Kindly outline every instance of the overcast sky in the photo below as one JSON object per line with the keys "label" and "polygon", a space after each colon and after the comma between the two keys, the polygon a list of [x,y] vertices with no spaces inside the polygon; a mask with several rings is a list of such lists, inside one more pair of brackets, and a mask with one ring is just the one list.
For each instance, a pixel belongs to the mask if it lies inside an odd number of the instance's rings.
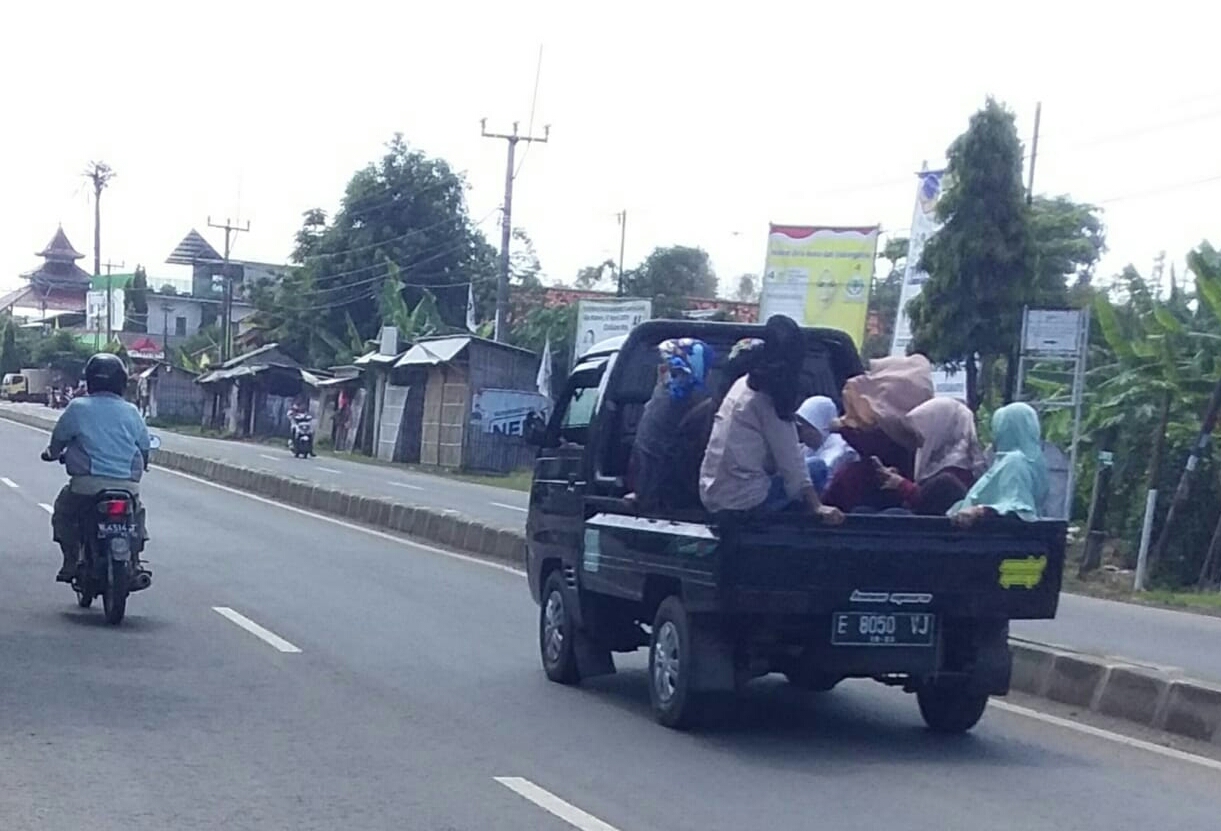
{"label": "overcast sky", "polygon": [[705,247],[727,287],[739,273],[761,270],[768,221],[802,224],[877,224],[901,234],[910,223],[917,170],[924,159],[934,166],[989,93],[1013,108],[1028,144],[1036,100],[1044,103],[1035,190],[1103,204],[1110,234],[1104,275],[1132,262],[1145,271],[1160,248],[1176,260],[1204,237],[1221,246],[1221,79],[1214,42],[1221,12],[1203,3],[1028,2],[1020,5],[938,1],[858,4],[819,2],[532,2],[396,3],[218,0],[203,4],[66,1],[6,7],[0,35],[0,184],[0,287],[13,287],[60,222],[79,251],[92,252],[92,206],[80,173],[90,159],[105,159],[119,174],[103,197],[103,259],[145,264],[152,278],[176,273],[163,260],[192,226],[220,245],[206,218],[250,220],[252,230],[238,239],[234,257],[284,262],[303,210],[318,205],[333,211],[352,172],[374,158],[394,131],[467,174],[471,211],[494,243],[504,176],[504,143],[479,137],[480,117],[495,131],[528,124],[539,48],[543,47],[534,130],[552,124],[552,141],[529,149],[515,191],[514,224],[530,232],[549,278],[569,280],[580,267],[618,254],[617,211],[626,208],[628,266],[659,244]]}

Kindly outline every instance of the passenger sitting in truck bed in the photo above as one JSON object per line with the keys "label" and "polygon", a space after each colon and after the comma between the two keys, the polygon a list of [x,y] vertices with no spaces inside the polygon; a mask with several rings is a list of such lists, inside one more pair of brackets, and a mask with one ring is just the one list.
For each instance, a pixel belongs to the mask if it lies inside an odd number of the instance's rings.
{"label": "passenger sitting in truck bed", "polygon": [[627,497],[643,511],[654,511],[661,507],[675,507],[667,497],[678,484],[678,472],[675,464],[678,447],[676,439],[680,423],[692,408],[707,398],[706,379],[714,359],[713,349],[700,340],[684,338],[667,340],[657,345],[661,360],[658,369],[658,380],[651,397],[645,406],[638,425],[630,462],[631,478],[635,491]]}
{"label": "passenger sitting in truck bed", "polygon": [[843,520],[842,512],[822,504],[810,479],[794,422],[795,411],[799,402],[798,382],[805,352],[804,334],[792,319],[777,315],[766,322],[762,352],[747,376],[735,382],[717,411],[700,472],[700,497],[708,512],[725,517],[778,512],[796,503],[833,525]]}
{"label": "passenger sitting in truck bed", "polygon": [[962,500],[986,466],[976,431],[974,415],[969,408],[955,399],[942,397],[930,400],[916,407],[906,417],[908,424],[922,441],[915,455],[915,477],[907,478],[877,461],[879,483],[883,489],[896,492],[901,499],[903,507],[919,515],[944,516],[952,506]]}
{"label": "passenger sitting in truck bed", "polygon": [[871,459],[876,456],[886,468],[892,468],[909,480],[914,477],[915,452],[921,441],[906,420],[906,413],[934,397],[931,366],[923,355],[903,356],[871,360],[869,371],[848,380],[843,393],[845,414],[834,426],[859,455],[861,460],[847,465],[835,476],[824,495],[824,501],[845,511],[867,508],[880,510],[901,507],[901,499],[896,492],[883,490],[879,484],[877,471]]}
{"label": "passenger sitting in truck bed", "polygon": [[700,469],[710,438],[715,415],[733,383],[748,373],[762,350],[763,340],[756,338],[743,338],[734,344],[727,359],[719,364],[717,374],[719,378],[716,391],[693,406],[680,422],[674,439],[676,443],[674,465],[676,482],[663,495],[663,505],[680,510],[700,510],[702,506],[699,489]]}
{"label": "passenger sitting in truck bed", "polygon": [[799,438],[804,446],[805,459],[811,479],[820,495],[824,493],[830,482],[844,466],[860,459],[859,455],[844,438],[833,430],[833,425],[838,416],[838,410],[833,400],[825,396],[811,396],[804,401],[797,411],[796,420]]}
{"label": "passenger sitting in truck bed", "polygon": [[1041,445],[1041,431],[1037,414],[1028,404],[1017,402],[998,409],[992,419],[993,445],[996,454],[991,465],[960,502],[951,507],[948,512],[955,525],[968,528],[984,516],[1013,515],[1027,521],[1039,519],[1039,509],[1047,495],[1048,478]]}

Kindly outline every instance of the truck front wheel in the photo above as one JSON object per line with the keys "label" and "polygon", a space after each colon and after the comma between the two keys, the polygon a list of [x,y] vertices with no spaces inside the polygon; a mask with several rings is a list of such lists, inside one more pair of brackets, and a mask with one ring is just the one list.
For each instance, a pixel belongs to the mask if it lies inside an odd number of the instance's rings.
{"label": "truck front wheel", "polygon": [[962,686],[934,685],[924,686],[916,692],[921,715],[927,726],[934,732],[946,734],[959,734],[971,730],[982,717],[988,701],[988,695],[970,692]]}

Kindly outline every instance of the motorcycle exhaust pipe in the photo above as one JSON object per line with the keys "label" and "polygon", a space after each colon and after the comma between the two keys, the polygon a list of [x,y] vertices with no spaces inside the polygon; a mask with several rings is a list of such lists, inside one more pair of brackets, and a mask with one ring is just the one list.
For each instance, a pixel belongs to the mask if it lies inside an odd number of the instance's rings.
{"label": "motorcycle exhaust pipe", "polygon": [[140,571],[134,575],[131,581],[129,591],[134,592],[146,589],[151,586],[152,578],[151,573],[147,571]]}

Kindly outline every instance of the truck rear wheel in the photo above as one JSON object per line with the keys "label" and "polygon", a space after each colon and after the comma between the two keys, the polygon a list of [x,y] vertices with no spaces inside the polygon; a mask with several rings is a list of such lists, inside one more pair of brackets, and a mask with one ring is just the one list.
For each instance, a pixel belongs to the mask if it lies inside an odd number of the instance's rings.
{"label": "truck rear wheel", "polygon": [[655,719],[665,726],[677,729],[684,729],[691,726],[698,720],[703,702],[700,695],[691,689],[691,681],[694,674],[691,623],[681,599],[671,595],[661,603],[654,620],[650,641],[649,662],[649,681],[650,699]]}
{"label": "truck rear wheel", "polygon": [[544,585],[540,610],[539,637],[541,658],[546,675],[554,682],[569,685],[577,684],[581,679],[576,659],[575,646],[576,633],[573,619],[564,595],[564,586],[561,571],[557,569],[550,573]]}
{"label": "truck rear wheel", "polygon": [[928,727],[934,732],[946,734],[959,734],[971,730],[980,720],[985,710],[989,698],[987,694],[973,693],[960,686],[946,686],[930,685],[917,690],[917,700],[922,717]]}

